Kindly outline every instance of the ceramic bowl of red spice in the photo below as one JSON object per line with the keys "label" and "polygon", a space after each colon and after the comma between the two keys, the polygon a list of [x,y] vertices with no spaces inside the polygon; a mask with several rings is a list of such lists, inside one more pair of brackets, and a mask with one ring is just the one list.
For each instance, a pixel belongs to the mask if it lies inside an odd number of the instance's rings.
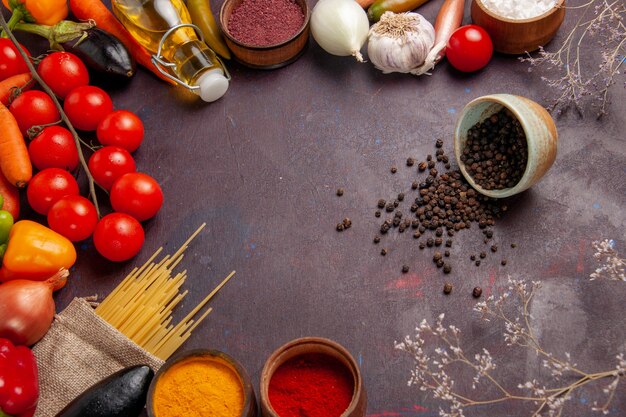
{"label": "ceramic bowl of red spice", "polygon": [[301,56],[308,42],[309,32],[310,11],[306,0],[225,0],[221,7],[219,19],[224,35],[226,43],[237,61],[249,67],[261,69],[273,69],[282,67],[295,61]]}
{"label": "ceramic bowl of red spice", "polygon": [[358,365],[350,353],[343,347],[337,343],[328,339],[315,337],[307,337],[294,340],[278,348],[267,360],[262,371],[260,385],[260,398],[262,417],[288,417],[296,415],[306,415],[310,417],[364,417],[366,412],[366,392]]}

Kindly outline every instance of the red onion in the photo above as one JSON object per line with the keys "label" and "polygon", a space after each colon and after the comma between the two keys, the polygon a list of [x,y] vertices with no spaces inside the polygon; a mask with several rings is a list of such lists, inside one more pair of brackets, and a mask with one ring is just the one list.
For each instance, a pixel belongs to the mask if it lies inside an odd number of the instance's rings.
{"label": "red onion", "polygon": [[70,272],[65,269],[61,269],[46,281],[12,280],[0,285],[0,337],[10,340],[13,344],[30,346],[40,340],[47,332],[51,325],[55,311],[55,305],[52,295],[54,290],[62,287]]}

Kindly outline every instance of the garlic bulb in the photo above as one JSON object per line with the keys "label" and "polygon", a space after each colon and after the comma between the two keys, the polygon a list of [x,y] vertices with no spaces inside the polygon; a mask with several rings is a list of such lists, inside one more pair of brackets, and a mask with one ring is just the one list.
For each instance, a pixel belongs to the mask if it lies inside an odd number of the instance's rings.
{"label": "garlic bulb", "polygon": [[435,34],[434,28],[424,17],[417,13],[401,13],[385,12],[379,21],[369,29],[368,55],[375,67],[385,73],[399,72],[421,74],[420,69],[425,63],[434,46]]}
{"label": "garlic bulb", "polygon": [[367,15],[363,8],[354,0],[319,0],[312,11],[310,27],[313,38],[324,50],[331,54],[341,56],[355,56],[358,61],[363,61],[360,51],[367,39],[369,27]]}

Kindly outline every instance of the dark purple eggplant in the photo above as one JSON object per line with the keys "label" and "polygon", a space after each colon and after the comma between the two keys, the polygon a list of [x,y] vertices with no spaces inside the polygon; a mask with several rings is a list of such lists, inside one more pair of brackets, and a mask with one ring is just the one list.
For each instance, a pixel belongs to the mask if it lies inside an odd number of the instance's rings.
{"label": "dark purple eggplant", "polygon": [[154,375],[152,369],[146,365],[125,368],[113,374],[90,387],[59,412],[55,417],[137,417],[144,408],[148,389]]}
{"label": "dark purple eggplant", "polygon": [[115,37],[109,33],[95,26],[94,22],[86,22],[80,23],[64,20],[52,26],[27,23],[20,23],[16,25],[15,29],[44,37],[49,40],[51,49],[68,51],[76,55],[93,71],[109,76],[127,79],[133,76],[136,70],[136,62],[125,46]]}
{"label": "dark purple eggplant", "polygon": [[130,78],[135,74],[136,68],[136,64],[134,59],[125,46],[115,37],[109,33],[99,28],[95,27],[85,31],[86,36],[61,44],[66,51],[76,55],[90,68],[100,73],[125,78]]}

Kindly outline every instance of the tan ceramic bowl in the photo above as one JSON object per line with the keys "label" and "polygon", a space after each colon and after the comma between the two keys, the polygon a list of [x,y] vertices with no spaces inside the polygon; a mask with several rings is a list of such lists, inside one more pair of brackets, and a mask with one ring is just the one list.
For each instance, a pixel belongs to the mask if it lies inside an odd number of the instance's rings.
{"label": "tan ceramic bowl", "polygon": [[288,40],[274,45],[264,46],[256,46],[247,44],[238,40],[231,35],[228,29],[228,23],[233,10],[242,3],[243,0],[225,0],[221,7],[219,19],[226,43],[233,54],[236,60],[249,67],[261,69],[276,69],[287,65],[295,61],[301,56],[308,41],[309,35],[309,31],[310,11],[306,0],[295,0],[298,5],[302,8],[305,18],[302,28]]}
{"label": "tan ceramic bowl", "polygon": [[[460,114],[455,130],[454,143],[455,156],[461,172],[465,178],[474,189],[484,195],[495,198],[505,198],[522,192],[534,185],[551,167],[556,157],[557,151],[558,134],[553,119],[544,107],[533,101],[524,97],[507,94],[495,94],[480,97],[467,104]],[[513,187],[500,190],[487,190],[479,186],[469,174],[460,158],[467,138],[467,132],[473,126],[501,110],[504,106],[513,113],[520,123],[525,133],[528,149],[528,158],[526,168],[520,181]]]}
{"label": "tan ceramic bowl", "polygon": [[349,352],[342,346],[335,342],[328,339],[315,337],[307,337],[294,340],[278,348],[267,360],[262,371],[260,385],[260,398],[262,417],[280,417],[274,410],[270,404],[268,392],[269,383],[276,369],[291,358],[305,354],[314,353],[324,354],[335,358],[345,365],[351,373],[354,379],[354,393],[350,404],[341,417],[364,417],[366,412],[367,402],[366,395],[366,391],[362,381],[360,370],[356,362]]}
{"label": "tan ceramic bowl", "polygon": [[159,417],[154,408],[154,395],[156,386],[160,378],[166,373],[175,365],[188,359],[199,358],[204,358],[217,361],[227,365],[239,376],[243,388],[244,402],[243,409],[240,417],[257,417],[257,404],[255,394],[248,375],[246,371],[235,359],[223,352],[205,349],[198,349],[181,353],[169,359],[158,371],[152,381],[148,391],[146,408],[148,417]]}
{"label": "tan ceramic bowl", "polygon": [[511,19],[497,15],[485,7],[481,0],[473,0],[471,6],[471,15],[473,23],[484,28],[489,34],[492,40],[495,51],[507,54],[521,54],[534,51],[548,43],[555,35],[564,20],[565,12],[565,0],[557,0],[554,8],[539,16],[527,19]]}

